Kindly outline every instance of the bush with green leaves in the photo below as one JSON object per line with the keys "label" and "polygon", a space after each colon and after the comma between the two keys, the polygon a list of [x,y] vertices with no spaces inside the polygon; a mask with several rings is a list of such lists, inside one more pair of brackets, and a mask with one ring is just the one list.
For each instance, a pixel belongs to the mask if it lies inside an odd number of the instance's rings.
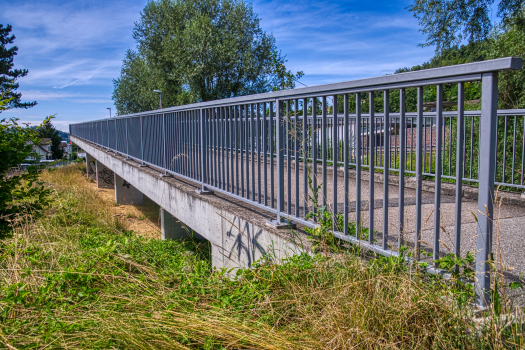
{"label": "bush with green leaves", "polygon": [[48,206],[48,196],[51,190],[45,187],[42,181],[39,180],[39,176],[42,170],[42,165],[32,165],[28,166],[26,171],[19,171],[15,174],[10,174],[9,170],[17,167],[30,157],[39,157],[33,149],[33,145],[39,141],[37,131],[25,125],[20,125],[17,119],[1,119],[0,124],[0,166],[0,238],[7,235],[11,232],[11,223],[15,220],[21,219],[25,214],[29,214],[38,216]]}

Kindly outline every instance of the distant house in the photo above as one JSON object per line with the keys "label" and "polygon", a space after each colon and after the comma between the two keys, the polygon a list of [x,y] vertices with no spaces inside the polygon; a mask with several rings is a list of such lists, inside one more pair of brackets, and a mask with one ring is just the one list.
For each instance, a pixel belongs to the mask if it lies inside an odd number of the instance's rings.
{"label": "distant house", "polygon": [[71,152],[71,144],[66,141],[61,141],[60,147],[64,152],[64,157],[68,157]]}
{"label": "distant house", "polygon": [[[52,159],[51,142],[51,138],[44,138],[40,140],[39,144],[37,144],[33,145],[33,150],[36,154],[40,156],[40,160],[48,160]],[[27,160],[35,160],[35,157],[28,157]]]}
{"label": "distant house", "polygon": [[[53,155],[51,149],[51,138],[42,138],[39,144],[33,145],[33,149],[36,154],[40,156],[40,160],[53,160]],[[65,141],[61,141],[60,147],[64,150],[64,156],[67,157],[71,152],[71,145]],[[29,157],[25,160],[35,160],[35,157]]]}

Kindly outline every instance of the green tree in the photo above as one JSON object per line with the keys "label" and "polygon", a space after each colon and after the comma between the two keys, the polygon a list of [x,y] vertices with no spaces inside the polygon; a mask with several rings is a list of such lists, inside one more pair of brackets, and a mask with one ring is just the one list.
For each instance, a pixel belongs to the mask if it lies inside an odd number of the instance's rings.
{"label": "green tree", "polygon": [[[426,42],[421,46],[435,46],[437,52],[441,52],[447,49],[455,47],[465,41],[469,43],[481,43],[490,36],[494,24],[491,20],[491,7],[495,0],[415,0],[408,8],[418,20],[423,32],[426,36]],[[525,21],[522,15],[525,0],[500,0],[498,6],[497,16],[501,19],[501,24],[507,27],[513,25],[517,26],[521,30],[525,29]]]}
{"label": "green tree", "polygon": [[[518,57],[525,57],[525,32],[516,25],[512,25],[504,31],[502,30],[496,31],[490,39],[490,46],[487,53],[487,59],[513,56]],[[503,72],[499,74],[498,84],[499,92],[498,107],[502,109],[525,108],[525,71],[522,69],[515,71]]]}
{"label": "green tree", "polygon": [[12,28],[9,24],[5,27],[0,23],[0,92],[5,99],[9,100],[8,105],[11,108],[27,108],[35,106],[37,102],[22,102],[20,101],[22,94],[14,92],[20,86],[15,81],[19,78],[26,76],[28,73],[28,69],[13,69],[14,63],[13,64],[14,57],[17,53],[19,47],[15,46],[8,48],[5,46],[13,43],[15,36],[10,34]]}
{"label": "green tree", "polygon": [[241,0],[187,0],[183,1],[167,0],[149,1],[144,9],[141,18],[135,25],[133,36],[137,43],[137,51],[127,51],[119,79],[114,80],[114,92],[113,97],[119,114],[155,109],[158,105],[158,96],[153,93],[153,89],[163,90],[163,105],[168,106],[219,99],[270,91],[276,88],[291,88],[302,73],[294,75],[284,68],[285,59],[277,49],[274,37],[261,29],[258,18],[251,5]]}
{"label": "green tree", "polygon": [[48,118],[37,130],[38,136],[41,138],[51,138],[51,150],[53,159],[62,159],[64,155],[64,151],[60,146],[62,141],[60,135],[59,131],[55,128]]}
{"label": "green tree", "polygon": [[[20,125],[16,119],[4,119],[0,120],[0,163],[0,238],[4,237],[10,233],[13,222],[22,219],[25,214],[32,215],[40,215],[47,206],[50,190],[45,188],[39,177],[42,167],[37,165],[29,166],[26,171],[13,174],[9,172],[30,157],[39,158],[33,149],[33,145],[39,142],[38,132],[26,125]],[[8,91],[0,95],[0,110],[10,109],[9,104],[14,98]]]}

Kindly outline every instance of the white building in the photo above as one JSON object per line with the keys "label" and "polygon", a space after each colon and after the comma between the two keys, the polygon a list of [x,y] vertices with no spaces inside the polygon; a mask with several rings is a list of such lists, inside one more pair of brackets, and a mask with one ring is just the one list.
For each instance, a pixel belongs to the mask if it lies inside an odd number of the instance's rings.
{"label": "white building", "polygon": [[[36,154],[40,156],[40,160],[49,160],[52,158],[51,145],[51,138],[43,138],[45,139],[41,139],[39,144],[37,144],[33,145],[33,150]],[[25,158],[28,160],[35,160],[35,157],[30,156],[32,157]]]}
{"label": "white building", "polygon": [[[40,156],[40,160],[52,160],[53,158],[51,147],[52,142],[50,137],[41,139],[39,144],[33,146],[33,150],[36,154]],[[64,157],[67,157],[71,152],[71,145],[65,141],[61,141],[60,147],[64,150]],[[28,157],[27,160],[35,160],[35,157]]]}

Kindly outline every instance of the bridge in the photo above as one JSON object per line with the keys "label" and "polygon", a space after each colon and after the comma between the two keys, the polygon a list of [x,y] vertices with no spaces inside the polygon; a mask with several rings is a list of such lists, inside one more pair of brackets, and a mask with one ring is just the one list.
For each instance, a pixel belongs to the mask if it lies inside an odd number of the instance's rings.
{"label": "bridge", "polygon": [[[492,252],[505,256],[509,276],[515,278],[523,271],[523,225],[525,221],[525,202],[520,193],[524,187],[524,110],[497,110],[498,72],[521,69],[522,59],[513,57],[345,82],[192,104],[70,125],[71,140],[87,152],[88,175],[96,178],[98,186],[115,188],[116,202],[141,205],[144,194],[161,206],[162,238],[167,239],[185,238],[188,234],[179,223],[184,223],[197,237],[209,240],[212,247],[212,264],[217,267],[245,267],[264,256],[275,259],[311,250],[304,229],[318,227],[341,240],[387,256],[403,254],[401,247],[407,247],[415,253],[406,259],[427,262],[429,272],[442,273],[435,261],[448,253],[463,256],[469,251],[475,254],[476,286],[480,304],[488,302],[491,279],[489,257]],[[482,93],[480,111],[465,111],[465,82],[481,82]],[[424,111],[423,89],[435,89],[435,112]],[[443,101],[443,91],[448,88],[457,89],[457,102]],[[407,101],[407,96],[415,96],[414,106]],[[495,186],[517,191],[497,191]],[[498,142],[500,134],[505,142]]]}

